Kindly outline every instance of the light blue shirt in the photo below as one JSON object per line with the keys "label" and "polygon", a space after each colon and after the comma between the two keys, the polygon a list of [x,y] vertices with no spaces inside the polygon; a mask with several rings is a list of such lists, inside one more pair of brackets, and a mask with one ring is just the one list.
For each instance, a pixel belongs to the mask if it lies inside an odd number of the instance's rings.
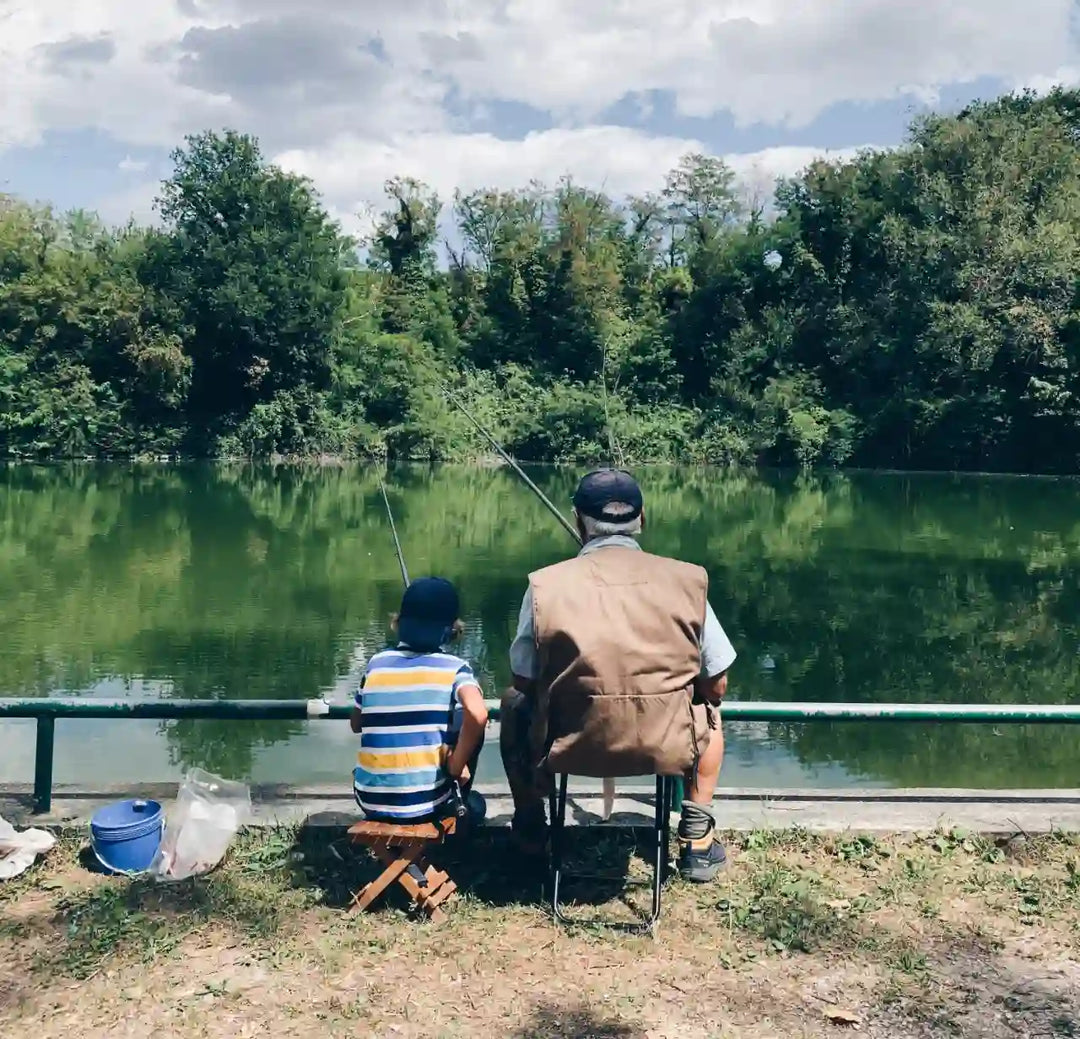
{"label": "light blue shirt", "polygon": [[[524,679],[535,679],[538,670],[533,621],[531,586],[526,591],[520,609],[517,632],[510,648],[510,661],[512,673]],[[706,613],[701,640],[701,650],[702,673],[709,677],[715,677],[728,669],[736,658],[737,654],[720,624],[711,606],[706,602]],[[625,547],[641,550],[634,536],[615,535],[595,538],[587,542],[580,551],[579,556],[607,547]]]}

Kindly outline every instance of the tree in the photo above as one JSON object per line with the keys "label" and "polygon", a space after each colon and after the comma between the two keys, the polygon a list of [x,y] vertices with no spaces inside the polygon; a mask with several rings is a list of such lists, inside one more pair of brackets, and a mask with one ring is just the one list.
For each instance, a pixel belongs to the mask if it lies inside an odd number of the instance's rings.
{"label": "tree", "polygon": [[308,181],[265,163],[255,139],[231,131],[224,134],[205,133],[187,138],[186,147],[173,153],[174,174],[163,186],[158,205],[167,229],[152,240],[143,274],[175,302],[189,330],[185,337],[187,352],[194,362],[190,406],[194,429],[218,432],[248,415],[255,406],[300,389],[320,392],[330,384],[332,346],[338,332],[352,247],[322,207]]}
{"label": "tree", "polygon": [[391,276],[399,278],[421,277],[429,275],[435,268],[435,247],[438,231],[438,220],[442,206],[437,194],[427,186],[412,178],[394,178],[386,182],[384,190],[391,201],[391,208],[381,214],[369,239],[371,262],[376,268],[386,270]]}
{"label": "tree", "polygon": [[721,158],[693,152],[683,157],[677,167],[669,173],[662,196],[667,205],[669,262],[673,266],[677,263],[689,263],[698,251],[712,246],[724,232],[731,229],[741,211],[735,187],[735,174]]}
{"label": "tree", "polygon": [[173,329],[159,319],[151,292],[138,282],[129,262],[132,249],[141,247],[128,234],[108,232],[95,218],[80,212],[59,219],[51,211],[8,201],[0,209],[0,444],[8,453],[62,455],[170,450],[176,444],[191,369]]}

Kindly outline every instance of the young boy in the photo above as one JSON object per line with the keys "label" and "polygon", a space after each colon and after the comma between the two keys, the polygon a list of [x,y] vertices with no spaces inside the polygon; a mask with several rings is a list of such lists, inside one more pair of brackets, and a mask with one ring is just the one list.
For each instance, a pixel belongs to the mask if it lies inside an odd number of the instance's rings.
{"label": "young boy", "polygon": [[368,818],[401,823],[445,817],[457,781],[464,801],[471,787],[488,717],[483,695],[467,661],[443,651],[442,646],[457,637],[462,629],[457,592],[449,581],[434,576],[415,580],[406,590],[394,623],[399,640],[397,647],[375,654],[369,662],[356,695],[350,721],[352,730],[362,736],[353,780],[356,800]]}

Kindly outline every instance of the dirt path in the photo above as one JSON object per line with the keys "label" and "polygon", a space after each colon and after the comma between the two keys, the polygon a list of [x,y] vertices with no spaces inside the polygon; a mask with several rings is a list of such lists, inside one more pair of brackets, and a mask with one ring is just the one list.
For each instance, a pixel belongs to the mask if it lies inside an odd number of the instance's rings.
{"label": "dirt path", "polygon": [[[630,936],[587,925],[569,931],[555,926],[537,902],[538,880],[515,866],[497,834],[453,855],[451,866],[467,888],[442,929],[413,922],[397,903],[363,918],[346,918],[339,907],[369,867],[326,833],[263,831],[243,836],[223,869],[210,878],[166,888],[96,876],[81,867],[78,847],[66,842],[30,876],[0,889],[0,1035],[52,1037],[267,1037],[371,1035],[401,1037],[697,1037],[938,1036],[1080,1036],[1080,844],[1063,836],[995,842],[957,833],[884,839],[759,833],[733,838],[733,863],[722,880],[706,887],[670,884],[657,939]],[[574,835],[591,867],[642,869],[624,835]],[[623,904],[586,891],[583,912],[630,913]]]}

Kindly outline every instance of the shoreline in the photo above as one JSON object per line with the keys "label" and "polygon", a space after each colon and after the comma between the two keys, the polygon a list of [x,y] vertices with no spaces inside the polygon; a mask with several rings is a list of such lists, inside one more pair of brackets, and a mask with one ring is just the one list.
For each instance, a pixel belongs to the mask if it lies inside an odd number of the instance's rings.
{"label": "shoreline", "polygon": [[[794,828],[815,832],[915,833],[959,829],[975,833],[998,835],[1080,832],[1080,790],[869,789],[829,790],[720,788],[712,805],[720,828],[734,832],[782,831]],[[64,830],[85,829],[93,812],[113,801],[136,797],[155,799],[167,808],[176,795],[178,783],[99,785],[93,788],[59,784],[54,788],[52,811],[42,816],[32,812],[32,788],[25,784],[0,784],[0,815],[17,826],[50,826]],[[256,829],[301,825],[339,827],[361,818],[347,785],[277,785],[257,784],[251,786],[253,811],[249,826]],[[653,788],[617,785],[612,820],[604,823],[599,781],[573,782],[568,800],[567,826],[598,826],[604,829],[649,826],[653,817]],[[476,788],[488,801],[487,829],[507,829],[513,806],[506,783],[478,783]]]}
{"label": "shoreline", "polygon": [[[175,466],[208,464],[226,466],[267,466],[287,468],[343,468],[351,466],[456,466],[487,469],[508,468],[507,462],[492,450],[472,456],[446,459],[405,456],[388,458],[316,452],[311,454],[274,454],[255,456],[144,455],[15,457],[0,457],[0,463],[7,467],[33,467],[50,468],[68,465]],[[729,463],[685,462],[657,459],[626,463],[636,469],[657,470],[690,469],[749,474],[767,473],[824,477],[869,476],[1005,480],[1080,481],[1080,472],[1056,473],[977,469],[932,469],[855,466],[821,466],[802,468],[796,467]],[[602,464],[594,461],[559,461],[526,459],[512,456],[522,466],[550,469],[583,469]]]}

